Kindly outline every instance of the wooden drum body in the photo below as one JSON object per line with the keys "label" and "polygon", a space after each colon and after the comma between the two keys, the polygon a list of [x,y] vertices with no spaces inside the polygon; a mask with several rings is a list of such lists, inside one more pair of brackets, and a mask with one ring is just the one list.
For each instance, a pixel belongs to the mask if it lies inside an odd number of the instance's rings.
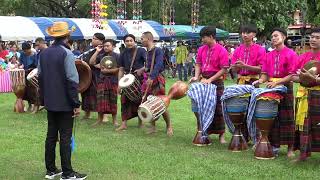
{"label": "wooden drum body", "polygon": [[235,128],[231,141],[229,145],[228,149],[234,152],[240,152],[248,149],[248,146],[246,141],[242,133],[241,129],[241,125],[244,124],[245,119],[248,106],[249,102],[249,97],[242,97],[236,96],[238,97],[233,97],[226,100],[226,107],[229,117],[233,124]]}
{"label": "wooden drum body", "polygon": [[24,111],[24,106],[23,99],[22,99],[25,93],[25,71],[22,69],[18,69],[20,70],[11,70],[10,72],[10,76],[12,87],[13,90],[15,95],[16,95],[17,99],[14,106],[14,112],[23,113]]}
{"label": "wooden drum body", "polygon": [[[268,98],[264,98],[260,99],[258,98],[256,106],[254,115],[256,120],[256,124],[259,129],[260,129],[262,136],[259,141],[256,147],[255,152],[255,158],[260,159],[273,159],[275,158],[272,150],[272,147],[268,139],[269,132],[270,132],[273,126],[274,120],[278,113],[278,107],[279,101],[276,100],[269,97]],[[277,93],[267,93],[270,94],[278,95]],[[262,98],[265,95],[261,95]]]}
{"label": "wooden drum body", "polygon": [[88,89],[91,83],[92,79],[92,74],[90,66],[84,61],[78,60],[76,60],[75,63],[76,67],[79,77],[79,83],[78,92],[81,93],[82,93]]}
{"label": "wooden drum body", "polygon": [[154,120],[157,120],[166,110],[166,104],[162,98],[157,96],[149,95],[151,96],[148,96],[146,101],[140,105],[138,111],[138,115],[141,120],[145,122],[150,122]]}
{"label": "wooden drum body", "polygon": [[38,88],[39,88],[38,77],[38,69],[36,68],[32,70],[27,76],[27,80],[31,82],[29,83],[31,83],[33,87]]}
{"label": "wooden drum body", "polygon": [[119,86],[126,97],[130,99],[131,101],[136,102],[140,102],[142,97],[141,88],[141,84],[137,78],[134,75],[130,74],[126,74],[128,75],[124,75],[119,81]]}

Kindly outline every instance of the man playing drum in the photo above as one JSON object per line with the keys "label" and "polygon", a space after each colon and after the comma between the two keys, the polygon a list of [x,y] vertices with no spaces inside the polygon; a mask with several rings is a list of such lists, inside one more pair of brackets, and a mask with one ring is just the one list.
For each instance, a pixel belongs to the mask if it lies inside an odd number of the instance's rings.
{"label": "man playing drum", "polygon": [[[228,57],[228,53],[226,49],[222,46],[216,42],[216,28],[213,26],[207,26],[200,30],[200,34],[202,41],[204,45],[199,48],[196,61],[195,72],[195,76],[189,80],[192,82],[195,81],[199,81],[201,76],[201,82],[207,84],[211,83],[217,86],[217,100],[214,118],[212,123],[208,129],[208,134],[219,134],[220,143],[226,143],[224,138],[225,128],[225,124],[222,113],[222,108],[220,99],[223,93],[224,89],[223,75],[227,72],[227,68],[229,67]],[[195,103],[192,101],[192,109],[197,119],[199,119],[199,113]]]}
{"label": "man playing drum", "polygon": [[[143,46],[147,48],[146,64],[146,68],[145,70],[143,83],[142,87],[142,91],[145,96],[144,95],[143,99],[149,95],[153,95],[156,96],[161,95],[165,95],[165,79],[163,75],[161,73],[164,69],[164,65],[163,52],[161,48],[159,48],[155,47],[154,42],[154,38],[151,32],[145,32],[142,34],[141,41]],[[162,115],[166,123],[167,134],[168,136],[172,136],[173,135],[173,131],[168,110],[166,110]],[[155,121],[151,121],[151,127],[149,133],[155,133],[156,131],[155,125]]]}
{"label": "man playing drum", "polygon": [[275,49],[267,54],[266,60],[262,67],[261,75],[260,79],[254,82],[253,85],[257,84],[266,83],[268,88],[273,88],[279,85],[285,85],[287,88],[287,93],[283,94],[283,98],[279,105],[279,111],[278,116],[274,123],[274,126],[271,132],[270,140],[275,156],[277,156],[279,151],[280,145],[288,145],[288,151],[287,156],[290,157],[294,156],[293,150],[295,126],[294,122],[293,95],[293,83],[291,82],[292,76],[296,71],[295,65],[298,57],[294,51],[286,47],[284,44],[287,34],[286,30],[279,28],[274,28],[272,31],[272,44]]}
{"label": "man playing drum", "polygon": [[[92,73],[92,80],[90,85],[88,89],[81,94],[82,98],[82,102],[81,107],[85,112],[83,119],[87,119],[90,118],[90,112],[96,112],[97,93],[96,86],[96,77],[100,76],[100,69],[94,66],[90,66]],[[105,36],[101,33],[96,33],[93,35],[92,42],[92,47],[90,48],[95,48],[98,46],[102,46],[103,41],[105,40]],[[90,64],[89,62],[91,57],[95,52],[97,50],[93,50],[83,57],[84,61],[88,64]]]}
{"label": "man playing drum", "polygon": [[[113,52],[114,45],[114,41],[111,39],[106,39],[103,43],[103,47],[96,47],[96,51],[90,59],[90,65],[100,65],[100,75],[96,78],[97,86],[96,85],[97,93],[97,104],[98,120],[95,125],[101,124],[103,120],[104,114],[112,114],[112,117],[114,126],[118,126],[116,117],[117,115],[117,101],[118,79],[118,73],[119,69],[117,66],[119,59],[119,54]],[[106,56],[110,56],[115,59],[116,64],[112,65],[113,67],[109,69],[104,66],[100,64],[101,60]]]}
{"label": "man playing drum", "polygon": [[[144,68],[145,59],[145,55],[146,51],[142,48],[140,48],[136,47],[135,40],[135,36],[131,34],[127,34],[129,35],[124,36],[123,40],[124,40],[126,47],[122,53],[121,54],[119,60],[119,81],[124,75],[125,74],[132,74],[135,76],[136,80],[140,82],[140,84],[142,84]],[[137,101],[131,101],[123,92],[121,95],[121,115],[122,121],[121,126],[116,130],[118,131],[127,129],[127,122],[128,120],[138,116],[138,108],[141,103],[141,98]],[[139,122],[138,127],[141,128],[142,126],[142,122],[139,118]],[[138,87],[139,89],[142,87]]]}
{"label": "man playing drum", "polygon": [[[303,87],[299,87],[296,98],[297,98],[296,125],[297,135],[295,143],[296,144],[296,148],[300,149],[300,156],[296,161],[302,161],[306,159],[311,156],[311,152],[320,152],[320,144],[319,137],[320,129],[319,122],[320,124],[319,112],[320,100],[319,102],[320,92],[320,78],[316,76],[310,76],[304,67],[306,63],[310,62],[311,60],[320,61],[320,27],[311,30],[311,34],[310,43],[311,51],[305,53],[301,55],[297,64],[298,74],[296,75],[294,77],[294,81],[302,83],[304,82],[309,84],[308,88]],[[317,66],[317,74],[319,74],[319,66]],[[303,75],[306,79],[301,79]],[[299,73],[301,78],[300,79],[298,75]]]}
{"label": "man playing drum", "polygon": [[[257,33],[257,26],[252,24],[242,25],[240,32],[243,40],[243,44],[241,44],[235,51],[232,57],[231,64],[232,71],[237,72],[238,76],[237,83],[241,85],[246,84],[251,84],[255,81],[259,79],[259,75],[261,71],[261,66],[265,60],[266,54],[265,49],[259,45],[254,43],[253,39]],[[250,136],[248,134],[246,123],[241,128],[247,141],[248,141]]]}
{"label": "man playing drum", "polygon": [[[22,44],[22,48],[23,52],[21,52],[20,59],[20,64],[21,64],[20,68],[23,68],[25,71],[25,73],[26,77],[35,67],[36,69],[38,65],[38,61],[36,57],[36,54],[32,51],[31,46],[29,43],[25,42]],[[38,91],[30,82],[26,80],[26,86],[25,95],[23,99],[27,101],[29,105],[28,110],[29,111],[37,111],[39,107],[41,104]],[[32,104],[34,105],[32,109]]]}

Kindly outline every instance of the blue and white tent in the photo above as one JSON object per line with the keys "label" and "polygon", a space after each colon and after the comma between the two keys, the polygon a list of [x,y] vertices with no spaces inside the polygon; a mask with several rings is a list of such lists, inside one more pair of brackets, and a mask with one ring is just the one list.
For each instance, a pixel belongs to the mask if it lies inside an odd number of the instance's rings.
{"label": "blue and white tent", "polygon": [[101,29],[93,28],[91,19],[79,18],[63,18],[41,17],[32,17],[10,16],[0,16],[0,21],[1,25],[0,30],[0,40],[5,41],[15,41],[34,40],[39,37],[45,38],[47,40],[53,39],[46,33],[46,29],[50,26],[56,21],[65,21],[69,23],[70,28],[75,25],[76,29],[71,35],[72,39],[76,40],[83,39],[91,39],[94,33],[100,32],[104,34],[106,38],[113,39],[122,39],[125,35],[129,33],[134,34],[137,38],[139,40],[143,32],[148,31],[152,32],[156,40],[165,40],[170,38],[169,36],[164,34],[164,30],[162,25],[154,21],[150,21],[124,20],[108,20],[107,28]]}

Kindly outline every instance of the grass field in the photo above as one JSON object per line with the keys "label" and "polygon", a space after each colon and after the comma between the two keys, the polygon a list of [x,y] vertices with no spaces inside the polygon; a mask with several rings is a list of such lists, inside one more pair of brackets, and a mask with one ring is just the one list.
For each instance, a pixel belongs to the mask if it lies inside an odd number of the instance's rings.
{"label": "grass field", "polygon": [[[73,168],[80,172],[87,173],[90,180],[117,179],[317,179],[320,175],[319,171],[320,155],[315,152],[307,162],[295,164],[286,158],[286,147],[282,147],[280,155],[277,159],[263,161],[254,159],[252,150],[239,153],[233,153],[227,150],[227,144],[223,145],[219,144],[217,136],[211,136],[214,142],[210,147],[196,147],[191,144],[196,131],[196,122],[191,110],[189,98],[186,97],[178,101],[171,101],[170,109],[174,130],[174,137],[166,137],[164,120],[160,119],[157,124],[158,132],[153,135],[146,135],[146,129],[137,129],[137,119],[130,120],[128,130],[120,133],[114,131],[114,128],[110,122],[98,128],[91,128],[90,125],[95,122],[96,113],[91,120],[85,121],[78,119],[76,126],[76,150],[72,155]],[[43,111],[35,115],[31,114],[17,114],[12,111],[15,100],[14,94],[0,94],[0,180],[6,180],[43,179],[45,171],[44,160],[44,143],[46,132],[46,112]],[[57,166],[60,167],[59,152],[57,147]],[[227,132],[226,140],[230,141],[230,134]],[[168,88],[173,81],[169,80]],[[120,114],[118,118],[120,123]],[[296,156],[300,153],[296,152]]]}

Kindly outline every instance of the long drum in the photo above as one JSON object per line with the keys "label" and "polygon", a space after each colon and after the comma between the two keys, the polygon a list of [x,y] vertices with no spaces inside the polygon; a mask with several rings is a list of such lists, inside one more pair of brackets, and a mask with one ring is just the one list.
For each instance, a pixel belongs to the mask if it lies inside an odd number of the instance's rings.
{"label": "long drum", "polygon": [[241,125],[243,125],[245,120],[245,115],[247,111],[249,102],[249,97],[243,97],[239,96],[237,97],[233,97],[226,100],[226,107],[229,117],[233,124],[235,128],[232,138],[229,145],[228,149],[234,152],[238,152],[249,149],[246,141],[242,133],[241,129]]}
{"label": "long drum", "polygon": [[13,91],[17,98],[17,99],[14,106],[14,112],[23,113],[24,111],[24,106],[23,101],[22,99],[25,93],[25,71],[22,69],[15,69],[17,70],[12,70],[10,71],[10,75],[11,83]]}
{"label": "long drum", "polygon": [[126,74],[128,75],[124,75],[119,81],[119,86],[122,91],[126,97],[130,99],[131,101],[136,102],[140,102],[142,97],[141,88],[141,84],[137,78],[132,74]]}
{"label": "long drum", "polygon": [[269,132],[270,132],[273,126],[274,122],[274,118],[277,116],[278,112],[278,107],[279,101],[278,101],[271,96],[279,96],[279,94],[275,93],[265,93],[267,94],[263,94],[258,98],[256,106],[254,115],[256,120],[256,124],[259,129],[260,129],[262,136],[259,141],[256,147],[255,152],[255,158],[258,159],[275,159],[272,149],[272,147],[268,139]]}

